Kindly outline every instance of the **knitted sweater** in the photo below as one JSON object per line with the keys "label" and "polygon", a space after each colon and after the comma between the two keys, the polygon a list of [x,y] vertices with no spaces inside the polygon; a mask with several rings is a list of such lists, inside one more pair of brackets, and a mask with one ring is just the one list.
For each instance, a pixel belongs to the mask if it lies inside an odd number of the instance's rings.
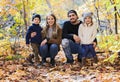
{"label": "knitted sweater", "polygon": [[81,44],[92,44],[96,36],[97,32],[96,24],[91,25],[93,26],[89,25],[88,26],[85,24],[81,24],[79,27],[78,32],[78,36],[79,36],[81,40]]}

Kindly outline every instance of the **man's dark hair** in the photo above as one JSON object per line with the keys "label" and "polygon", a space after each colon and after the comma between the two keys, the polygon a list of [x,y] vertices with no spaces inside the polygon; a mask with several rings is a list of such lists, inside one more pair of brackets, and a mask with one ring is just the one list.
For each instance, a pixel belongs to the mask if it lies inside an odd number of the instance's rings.
{"label": "man's dark hair", "polygon": [[73,13],[78,16],[76,11],[74,10],[69,10],[67,14],[68,18],[69,16],[70,15],[68,14]]}

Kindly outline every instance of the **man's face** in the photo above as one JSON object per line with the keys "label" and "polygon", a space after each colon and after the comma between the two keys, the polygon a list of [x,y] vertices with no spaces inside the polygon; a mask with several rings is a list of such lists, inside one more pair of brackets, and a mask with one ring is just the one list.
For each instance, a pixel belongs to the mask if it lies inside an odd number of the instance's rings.
{"label": "man's face", "polygon": [[69,13],[68,17],[71,23],[75,23],[77,21],[78,17],[75,13]]}

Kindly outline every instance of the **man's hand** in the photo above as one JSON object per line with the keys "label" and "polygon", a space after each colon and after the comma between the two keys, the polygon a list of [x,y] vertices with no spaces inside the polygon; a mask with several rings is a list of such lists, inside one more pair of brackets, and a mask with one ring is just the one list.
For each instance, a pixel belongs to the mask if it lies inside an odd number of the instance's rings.
{"label": "man's hand", "polygon": [[36,36],[37,33],[36,32],[32,32],[31,34],[31,38],[32,37]]}
{"label": "man's hand", "polygon": [[80,43],[80,39],[77,35],[73,35],[73,39],[74,39],[76,43]]}
{"label": "man's hand", "polygon": [[46,39],[41,42],[41,46],[45,45],[47,43],[47,39]]}

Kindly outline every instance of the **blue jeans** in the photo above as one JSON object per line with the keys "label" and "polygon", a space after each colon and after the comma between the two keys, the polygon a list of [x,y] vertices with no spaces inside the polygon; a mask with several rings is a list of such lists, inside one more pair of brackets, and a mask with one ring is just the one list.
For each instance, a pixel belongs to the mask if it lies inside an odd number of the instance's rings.
{"label": "blue jeans", "polygon": [[54,59],[58,52],[58,45],[56,44],[46,44],[42,46],[40,46],[40,52],[42,59],[44,59],[48,57],[51,57],[49,58]]}
{"label": "blue jeans", "polygon": [[78,59],[81,59],[82,57],[81,53],[82,53],[81,49],[82,51],[81,46],[81,45],[76,43],[71,40],[67,39],[63,39],[62,42],[62,46],[65,53],[65,55],[67,59],[67,61],[73,62],[74,61],[73,58],[72,54],[74,54],[78,53]]}
{"label": "blue jeans", "polygon": [[93,44],[86,44],[88,45],[82,44],[82,57],[95,57],[96,55],[95,48],[94,50]]}

